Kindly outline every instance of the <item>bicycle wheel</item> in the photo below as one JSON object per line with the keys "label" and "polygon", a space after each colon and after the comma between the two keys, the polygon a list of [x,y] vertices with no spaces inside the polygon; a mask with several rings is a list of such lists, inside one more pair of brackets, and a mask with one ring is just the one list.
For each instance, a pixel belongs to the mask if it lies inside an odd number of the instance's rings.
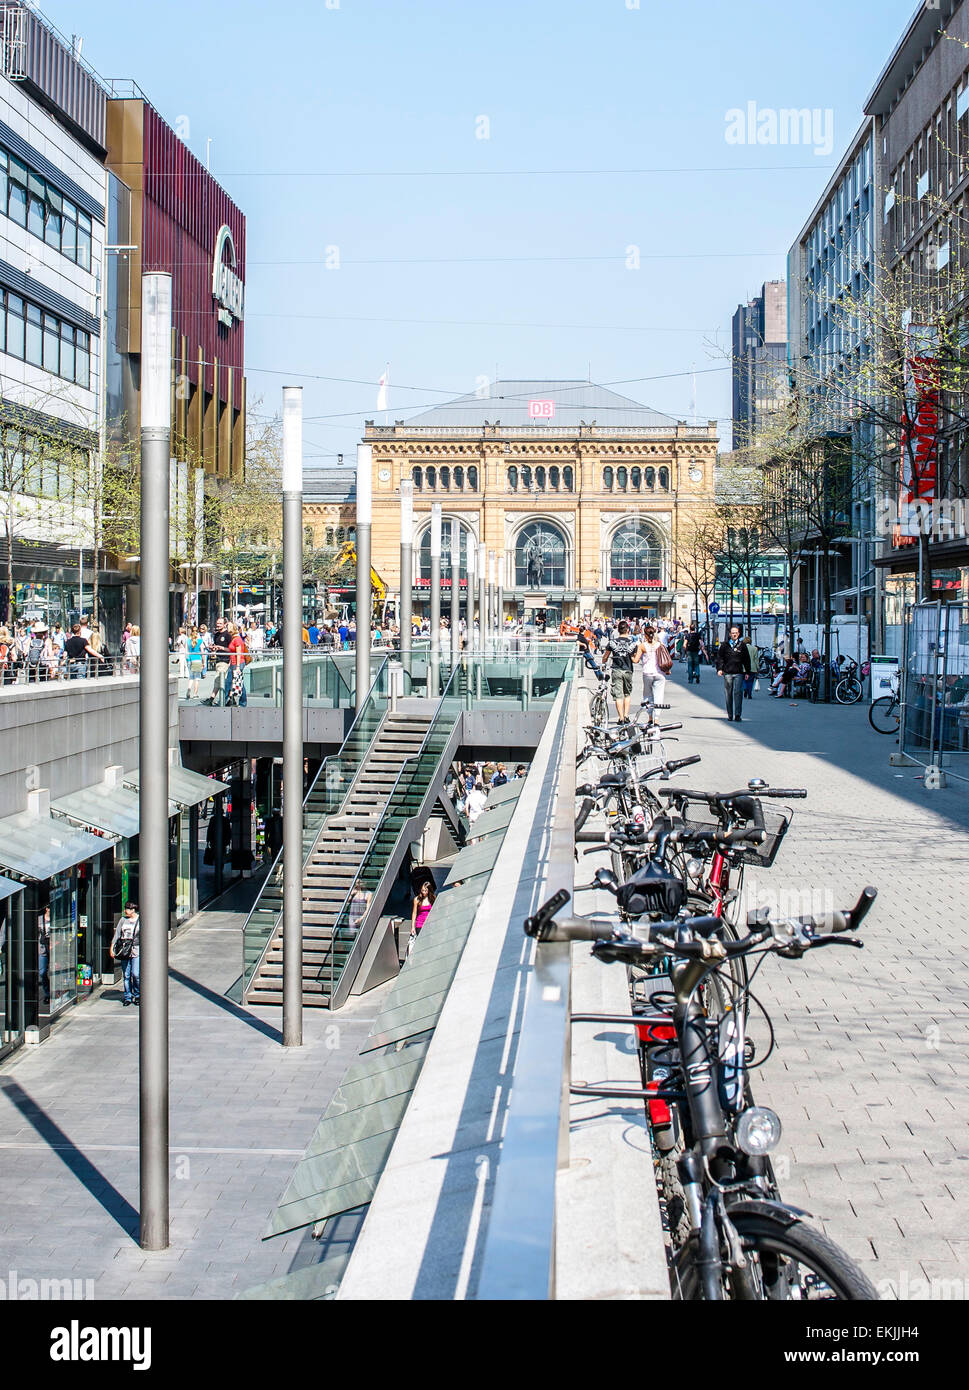
{"label": "bicycle wheel", "polygon": [[[724,1270],[723,1297],[729,1299],[776,1301],[878,1301],[878,1293],[869,1280],[834,1242],[799,1219],[788,1225],[786,1219],[761,1210],[745,1211],[742,1205],[728,1212],[749,1258],[744,1272]],[[702,1287],[698,1270],[698,1236],[693,1232],[676,1259],[671,1278],[673,1300],[702,1300]]]}
{"label": "bicycle wheel", "polygon": [[834,692],[836,702],[843,704],[855,704],[862,698],[862,687],[859,681],[853,677],[846,677],[838,682]]}
{"label": "bicycle wheel", "polygon": [[898,732],[900,721],[900,705],[894,696],[884,696],[872,702],[868,715],[869,721],[873,729],[880,734],[890,735]]}

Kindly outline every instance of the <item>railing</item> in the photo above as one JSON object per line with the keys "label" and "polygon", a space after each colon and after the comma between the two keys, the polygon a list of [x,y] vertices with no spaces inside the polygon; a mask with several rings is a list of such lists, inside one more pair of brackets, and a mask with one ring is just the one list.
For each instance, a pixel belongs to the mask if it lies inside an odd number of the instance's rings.
{"label": "railing", "polygon": [[[324,760],[303,800],[303,865],[305,869],[327,818],[342,806],[389,705],[389,662],[385,656],[378,669],[367,700],[356,716],[338,753]],[[243,928],[244,957],[243,990],[247,988],[270,944],[282,911],[283,863],[281,850],[272,864],[270,871]]]}
{"label": "railing", "polygon": [[464,693],[459,689],[463,667],[459,666],[449,677],[445,690],[419,751],[406,760],[393,786],[364,857],[335,919],[328,956],[321,969],[320,978],[326,982],[328,996],[332,1001],[374,894],[378,889],[407,822],[418,813],[428,793],[465,705]]}
{"label": "railing", "polygon": [[[302,660],[302,683],[304,704],[328,708],[351,708],[355,702],[355,656],[353,652],[325,653],[306,652]],[[276,652],[255,653],[243,670],[245,702],[281,709],[282,704],[283,672],[281,654]],[[179,703],[187,705],[199,704],[225,704],[224,677],[216,669],[210,654],[206,670],[197,678],[185,674],[185,662],[174,654],[170,659],[170,673],[179,677]],[[371,659],[371,672],[386,655],[381,649],[374,649]]]}
{"label": "railing", "polygon": [[137,659],[130,660],[120,655],[97,658],[91,656],[72,661],[65,656],[49,661],[45,660],[32,664],[25,659],[15,663],[9,659],[0,669],[0,689],[8,689],[15,686],[61,684],[71,681],[123,676],[137,679],[139,663]]}
{"label": "railing", "polygon": [[962,638],[969,625],[969,607],[965,603],[932,601],[911,605],[906,613],[900,739],[900,751],[927,770],[927,776],[937,777],[936,769],[963,781],[969,780],[969,652]]}

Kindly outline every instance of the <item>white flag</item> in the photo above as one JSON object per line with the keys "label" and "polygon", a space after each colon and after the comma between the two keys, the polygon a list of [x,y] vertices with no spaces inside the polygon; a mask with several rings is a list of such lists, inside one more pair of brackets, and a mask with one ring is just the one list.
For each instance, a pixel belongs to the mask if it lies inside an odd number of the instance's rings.
{"label": "white flag", "polygon": [[385,411],[388,409],[387,398],[387,392],[389,380],[389,365],[380,378],[378,384],[377,411]]}

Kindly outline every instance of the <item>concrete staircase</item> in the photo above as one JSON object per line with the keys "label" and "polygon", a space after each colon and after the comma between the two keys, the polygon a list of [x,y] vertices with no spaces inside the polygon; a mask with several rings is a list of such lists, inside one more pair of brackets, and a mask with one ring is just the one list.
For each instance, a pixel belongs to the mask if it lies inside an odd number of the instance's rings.
{"label": "concrete staircase", "polygon": [[[430,716],[388,714],[339,814],[329,817],[306,866],[303,879],[303,1002],[305,1006],[329,1007],[328,980],[320,976],[331,959],[333,928],[406,758],[419,753],[431,721]],[[280,920],[245,995],[248,1003],[282,1006],[282,926]],[[275,902],[270,893],[264,894],[264,903],[282,913],[282,891],[277,889]],[[347,947],[341,943],[332,959],[337,973],[346,959]]]}

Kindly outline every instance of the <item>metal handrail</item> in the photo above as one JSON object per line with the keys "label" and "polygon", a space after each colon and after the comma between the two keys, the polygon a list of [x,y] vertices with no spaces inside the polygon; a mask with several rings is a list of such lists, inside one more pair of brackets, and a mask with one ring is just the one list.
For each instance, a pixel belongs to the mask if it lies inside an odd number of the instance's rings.
{"label": "metal handrail", "polygon": [[[356,713],[339,752],[323,760],[303,798],[302,804],[304,815],[306,806],[319,780],[331,758],[339,758],[364,714],[389,660],[386,656],[381,663],[372,682],[368,698]],[[244,951],[247,930],[254,915],[260,910],[259,905],[265,888],[272,880],[277,869],[281,866],[284,852],[282,847],[272,862],[264,883],[243,925],[242,939]],[[302,862],[304,870],[315,849],[329,816],[338,813],[345,803],[356,779],[354,775],[346,789],[339,806],[323,816],[321,825],[308,850],[304,854]],[[268,952],[281,916],[281,911],[267,937],[259,956],[253,966],[249,981],[255,977]],[[245,978],[245,960],[243,960],[243,994],[248,984]]]}
{"label": "metal handrail", "polygon": [[[368,858],[385,820],[390,812],[394,796],[405,770],[407,763],[420,760],[424,755],[442,712],[443,705],[459,672],[457,665],[452,670],[444,690],[439,698],[438,707],[418,751],[405,758],[385,804],[384,809],[371,835],[371,839],[345,897],[334,919],[329,952],[330,980],[329,998],[332,998],[334,983],[333,972],[336,936],[340,919],[347,907],[357,883],[367,864]],[[320,967],[320,979],[326,965]]]}

